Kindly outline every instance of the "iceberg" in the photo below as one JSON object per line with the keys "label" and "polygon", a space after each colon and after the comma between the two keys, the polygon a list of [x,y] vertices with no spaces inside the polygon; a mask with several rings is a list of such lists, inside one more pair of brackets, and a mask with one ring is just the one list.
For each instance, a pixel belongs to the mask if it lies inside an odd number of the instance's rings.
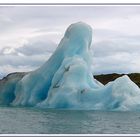
{"label": "iceberg", "polygon": [[0,105],[8,105],[14,100],[15,96],[14,92],[16,87],[16,85],[22,78],[26,73],[11,73],[13,74],[9,74],[1,80],[0,81]]}
{"label": "iceberg", "polygon": [[46,109],[49,108],[66,109],[89,110],[106,110],[117,111],[136,110],[140,110],[140,89],[135,83],[131,81],[129,77],[125,75],[105,85],[102,84],[94,78],[91,70],[92,62],[91,46],[92,38],[92,28],[87,24],[82,22],[78,22],[70,25],[66,31],[56,50],[46,63],[39,68],[34,71],[26,73],[21,76],[15,76],[11,78],[4,83],[4,80],[0,81],[0,105],[19,106],[23,106],[27,107],[30,106],[38,108],[42,108]]}

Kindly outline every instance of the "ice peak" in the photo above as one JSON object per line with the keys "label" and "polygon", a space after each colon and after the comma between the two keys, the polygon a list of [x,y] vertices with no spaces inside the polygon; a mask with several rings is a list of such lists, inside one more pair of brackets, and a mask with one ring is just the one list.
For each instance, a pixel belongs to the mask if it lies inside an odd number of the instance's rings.
{"label": "ice peak", "polygon": [[120,77],[115,80],[117,82],[115,83],[120,82],[121,82],[125,84],[131,83],[136,84],[128,77],[130,76],[124,75]]}
{"label": "ice peak", "polygon": [[76,22],[78,23],[71,24],[67,29],[65,33],[65,37],[71,39],[71,40],[80,41],[82,42],[86,40],[88,44],[89,48],[90,47],[92,39],[92,28],[87,24],[83,22]]}

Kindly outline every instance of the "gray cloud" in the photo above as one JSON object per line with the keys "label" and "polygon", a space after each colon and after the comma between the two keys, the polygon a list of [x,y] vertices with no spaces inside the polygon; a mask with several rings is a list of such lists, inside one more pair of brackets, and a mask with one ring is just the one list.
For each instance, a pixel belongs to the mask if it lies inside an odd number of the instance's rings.
{"label": "gray cloud", "polygon": [[102,73],[114,73],[112,72],[121,73],[127,73],[136,72],[140,72],[140,62],[139,64],[140,55],[139,57],[140,51],[140,44],[138,43],[139,37],[132,37],[129,39],[130,38],[126,36],[123,38],[119,38],[115,40],[111,39],[113,40],[102,41],[94,44],[92,48],[93,50],[93,71],[95,74]]}
{"label": "gray cloud", "polygon": [[98,74],[115,73],[125,73],[140,72],[139,56],[137,55],[133,55],[132,53],[132,55],[125,53],[127,54],[124,54],[108,56],[102,58],[98,58],[94,57],[93,60],[93,72],[94,74]]}
{"label": "gray cloud", "polygon": [[19,48],[8,47],[4,47],[4,48],[0,50],[0,77],[1,77],[11,72],[22,71],[26,71],[33,70],[37,68],[43,64],[52,54],[52,53],[55,49],[57,45],[51,41],[47,40],[46,37],[47,36],[39,36],[38,39],[36,37],[29,40],[22,46],[18,47]]}
{"label": "gray cloud", "polygon": [[46,55],[51,53],[54,52],[55,48],[56,50],[57,45],[53,42],[44,38],[41,36],[42,37],[41,39],[37,38],[36,38],[29,40],[27,44],[23,45],[23,46],[16,49],[16,51],[25,55],[29,56],[33,55],[37,55],[46,54]]}
{"label": "gray cloud", "polygon": [[139,28],[140,22],[140,6],[28,6],[24,6],[20,7],[16,6],[6,6],[4,7],[0,7],[0,72],[0,76],[9,73],[9,72],[26,70],[26,71],[34,69],[38,67],[46,61],[55,49],[60,40],[63,36],[64,32],[69,25],[74,22],[82,21],[86,22],[93,27],[93,45],[92,49],[93,53],[93,73],[108,73],[117,72],[121,73],[126,72],[139,72],[140,68],[138,60],[140,59],[139,55],[140,53],[140,32]]}
{"label": "gray cloud", "polygon": [[140,54],[140,46],[139,42],[138,44],[135,42],[132,43],[132,41],[129,45],[129,42],[124,42],[118,39],[119,40],[109,41],[104,41],[94,44],[92,48],[93,48],[93,53],[95,57],[103,57],[107,56],[112,55],[123,53],[136,54]]}

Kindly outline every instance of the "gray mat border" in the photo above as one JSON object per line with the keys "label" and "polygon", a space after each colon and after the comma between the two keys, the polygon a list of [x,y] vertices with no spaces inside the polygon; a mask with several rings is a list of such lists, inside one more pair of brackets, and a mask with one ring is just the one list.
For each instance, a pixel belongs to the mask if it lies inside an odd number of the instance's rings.
{"label": "gray mat border", "polygon": [[[140,3],[0,3],[0,6],[102,6],[100,5],[107,6],[138,6],[136,5],[140,6]],[[67,134],[63,135],[59,134],[58,135],[56,134],[52,135],[54,134],[48,135],[50,134],[43,135],[39,134],[39,136],[35,134],[36,135],[32,134],[28,135],[29,134],[3,134],[1,135],[0,133],[0,137],[140,137],[140,134],[106,134],[108,135],[101,134],[97,134],[99,135],[95,134],[96,135],[92,134],[87,136],[85,133],[85,136],[81,134],[81,136],[79,136],[79,134],[76,135],[70,134],[71,135]]]}

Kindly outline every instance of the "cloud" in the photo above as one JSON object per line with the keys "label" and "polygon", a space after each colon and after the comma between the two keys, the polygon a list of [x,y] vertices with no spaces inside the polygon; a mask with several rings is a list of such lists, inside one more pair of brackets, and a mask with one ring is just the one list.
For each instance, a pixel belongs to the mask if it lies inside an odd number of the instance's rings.
{"label": "cloud", "polygon": [[0,8],[0,75],[7,74],[14,71],[32,70],[38,67],[44,63],[50,56],[55,49],[60,40],[63,36],[66,29],[70,24],[75,22],[82,21],[86,22],[93,27],[93,45],[92,49],[93,53],[93,73],[108,73],[117,72],[121,73],[134,72],[140,72],[139,60],[140,58],[140,32],[139,28],[140,22],[140,10],[139,6],[21,6],[4,6]]}
{"label": "cloud", "polygon": [[49,54],[53,52],[54,52],[55,48],[56,50],[57,45],[53,42],[49,40],[46,40],[48,39],[43,37],[45,36],[40,36],[43,38],[39,38],[39,37],[28,40],[28,42],[21,47],[17,48],[16,51],[23,54],[28,56],[35,55]]}
{"label": "cloud", "polygon": [[116,40],[104,41],[98,42],[100,43],[95,43],[92,48],[94,50],[92,50],[95,57],[103,57],[111,55],[119,54],[123,53],[136,54],[140,54],[140,44],[135,42],[133,42],[129,43],[129,39],[126,41],[122,41],[118,39]]}
{"label": "cloud", "polygon": [[139,36],[121,36],[123,37],[119,38],[102,41],[99,42],[94,44],[92,48],[93,54],[93,71],[95,74],[108,73],[115,73],[113,72],[120,73],[125,73],[140,72],[140,65],[139,61],[140,57],[140,51]]}
{"label": "cloud", "polygon": [[97,74],[101,74],[116,73],[133,73],[138,72],[139,74],[140,70],[139,57],[138,55],[132,55],[125,53],[127,54],[123,54],[117,55],[117,54],[109,56],[108,56],[101,58],[102,57],[98,58],[94,57],[93,60],[93,73],[97,75]]}
{"label": "cloud", "polygon": [[43,64],[52,54],[52,53],[55,49],[57,46],[56,44],[49,40],[47,40],[46,36],[39,36],[36,38],[37,37],[27,40],[26,43],[21,46],[17,48],[9,47],[4,47],[4,48],[0,50],[0,72],[3,76],[9,73],[18,71],[28,71],[33,70],[37,68]]}

